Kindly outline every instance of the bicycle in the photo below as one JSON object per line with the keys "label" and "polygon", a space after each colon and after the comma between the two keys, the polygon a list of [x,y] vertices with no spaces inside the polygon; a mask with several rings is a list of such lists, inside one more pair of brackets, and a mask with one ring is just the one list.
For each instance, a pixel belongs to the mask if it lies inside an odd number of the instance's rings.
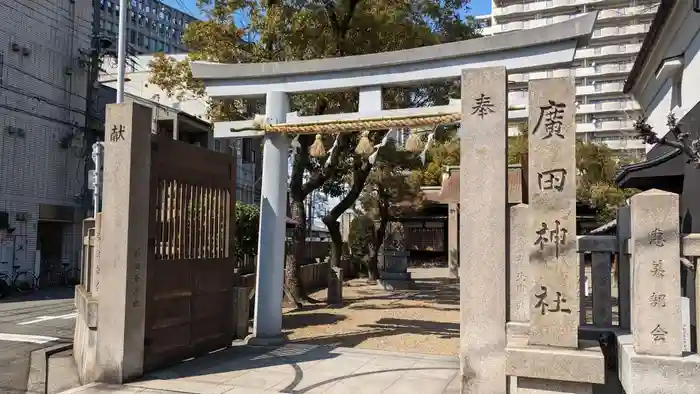
{"label": "bicycle", "polygon": [[57,271],[47,270],[41,272],[36,282],[36,288],[40,288],[43,286],[50,286],[56,284],[62,286],[70,287],[75,285],[79,274],[79,270],[74,270],[71,268],[69,263],[62,263],[63,270]]}
{"label": "bicycle", "polygon": [[[35,275],[30,271],[17,271],[22,266],[18,265],[12,265],[12,274],[0,273],[0,298],[4,297],[9,291],[13,289],[21,293],[30,292],[37,289],[37,281]],[[3,262],[0,264],[8,264],[7,262]]]}

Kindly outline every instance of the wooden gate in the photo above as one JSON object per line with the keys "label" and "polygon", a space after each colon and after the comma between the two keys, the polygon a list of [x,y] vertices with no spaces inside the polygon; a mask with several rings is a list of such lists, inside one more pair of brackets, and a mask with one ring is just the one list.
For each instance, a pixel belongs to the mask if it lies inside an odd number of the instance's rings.
{"label": "wooden gate", "polygon": [[144,372],[230,345],[233,339],[232,314],[232,292],[234,268],[235,182],[235,156],[215,152],[160,136],[153,135],[152,142],[149,235],[149,249],[146,294]]}

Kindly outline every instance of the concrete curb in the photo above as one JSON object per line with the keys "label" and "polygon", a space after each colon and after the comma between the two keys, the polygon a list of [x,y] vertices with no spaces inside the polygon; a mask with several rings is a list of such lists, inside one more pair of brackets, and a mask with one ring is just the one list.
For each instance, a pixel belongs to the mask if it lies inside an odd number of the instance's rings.
{"label": "concrete curb", "polygon": [[[73,343],[62,343],[52,346],[37,350],[31,352],[29,370],[27,381],[27,393],[38,394],[43,394],[45,391],[47,364],[47,352],[50,358],[50,356],[72,350]],[[50,379],[53,384],[48,385],[48,392],[58,392],[75,387],[74,382],[79,382],[75,365],[71,358],[73,369],[67,368],[61,368],[61,372],[58,379]],[[59,390],[51,390],[54,386]],[[57,375],[51,374],[55,377]]]}

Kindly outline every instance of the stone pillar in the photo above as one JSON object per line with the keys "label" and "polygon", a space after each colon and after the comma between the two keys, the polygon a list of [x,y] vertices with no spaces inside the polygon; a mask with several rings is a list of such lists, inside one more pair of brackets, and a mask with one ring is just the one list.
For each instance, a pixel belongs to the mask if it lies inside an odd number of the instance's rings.
{"label": "stone pillar", "polygon": [[630,238],[630,210],[628,206],[622,207],[618,210],[617,219],[618,259],[617,270],[617,281],[619,309],[619,319],[620,329],[629,330],[631,325],[630,292],[631,280],[630,259],[630,255],[627,249],[627,243]]}
{"label": "stone pillar", "polygon": [[534,345],[564,347],[573,349],[578,347],[579,307],[579,260],[577,252],[576,224],[575,109],[575,89],[573,77],[530,81],[529,86],[529,197],[530,229],[528,233],[529,240],[530,272],[532,276],[532,289],[530,293],[531,321],[529,344]]}
{"label": "stone pillar", "polygon": [[460,358],[462,382],[462,393],[506,393],[505,361],[506,326],[506,306],[507,216],[507,84],[505,67],[488,68],[463,70],[461,81],[462,123],[461,130],[460,195],[460,282],[461,334]]}
{"label": "stone pillar", "polygon": [[679,199],[677,194],[654,189],[632,196],[630,208],[633,276],[632,303],[633,318],[631,330],[633,337],[634,350],[637,354],[664,356],[680,356],[682,352],[682,334],[679,255],[680,255],[679,220]]}
{"label": "stone pillar", "polygon": [[458,255],[459,247],[459,203],[449,203],[448,230],[448,262],[449,276],[453,278],[459,278],[459,253]]}
{"label": "stone pillar", "polygon": [[527,230],[523,235],[528,261],[530,290],[528,300],[530,326],[526,344],[512,343],[507,350],[506,369],[508,376],[516,376],[517,394],[573,393],[592,394],[593,384],[603,384],[605,380],[605,367],[604,358],[598,343],[580,347],[578,338],[580,269],[576,233],[575,104],[575,89],[573,77],[530,81],[529,86],[529,140]]}
{"label": "stone pillar", "polygon": [[109,278],[100,282],[100,290],[97,343],[97,381],[119,383],[142,376],[144,354],[146,277],[148,248],[148,231],[150,212],[149,202],[151,157],[151,109],[134,103],[123,103],[107,105],[105,138],[104,187],[102,222],[102,236],[100,242],[100,270],[98,277]]}
{"label": "stone pillar", "polygon": [[[247,340],[268,343],[281,341],[285,251],[288,158],[290,143],[287,135],[275,133],[267,133],[264,138],[263,153],[263,166],[259,231],[258,258],[256,281],[256,292],[253,333]],[[286,93],[272,92],[266,96],[266,115],[270,124],[284,123],[289,109],[289,101]]]}

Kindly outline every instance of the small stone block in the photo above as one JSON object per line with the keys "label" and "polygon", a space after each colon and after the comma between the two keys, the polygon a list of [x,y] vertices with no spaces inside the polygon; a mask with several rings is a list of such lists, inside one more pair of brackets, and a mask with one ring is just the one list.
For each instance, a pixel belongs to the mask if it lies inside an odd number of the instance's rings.
{"label": "small stone block", "polygon": [[388,291],[401,290],[409,290],[415,288],[415,282],[412,280],[398,280],[384,279],[380,279],[376,281],[380,289]]}
{"label": "small stone block", "polygon": [[342,292],[343,288],[343,269],[338,267],[332,267],[329,271],[328,285],[327,292],[327,303],[330,305],[335,305],[342,304],[343,300],[343,296]]}
{"label": "small stone block", "polygon": [[682,357],[643,355],[636,353],[634,349],[632,335],[618,336],[618,366],[620,381],[626,394],[641,394],[664,393],[673,394],[700,393],[700,355],[693,354]]}
{"label": "small stone block", "polygon": [[233,290],[233,317],[234,339],[240,339],[245,338],[248,334],[250,310],[250,303],[249,296],[252,289],[245,287],[234,287]]}
{"label": "small stone block", "polygon": [[589,383],[573,382],[553,380],[536,379],[519,377],[517,380],[517,394],[560,394],[564,393],[571,394],[593,394],[593,384]]}
{"label": "small stone block", "polygon": [[529,346],[525,347],[506,347],[506,375],[517,376],[519,382],[521,377],[548,380],[601,384],[605,383],[605,363],[604,356],[598,344],[581,341],[580,349],[569,349],[554,347]]}

